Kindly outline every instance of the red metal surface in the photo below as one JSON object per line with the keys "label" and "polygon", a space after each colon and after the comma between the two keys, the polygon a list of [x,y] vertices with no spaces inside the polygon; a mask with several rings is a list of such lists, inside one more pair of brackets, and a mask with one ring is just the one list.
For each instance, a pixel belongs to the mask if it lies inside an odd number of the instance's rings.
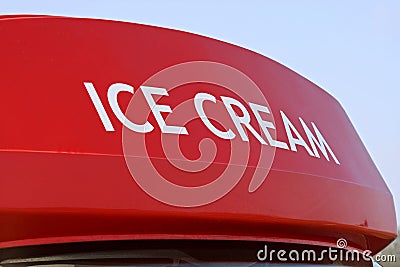
{"label": "red metal surface", "polygon": [[[128,23],[97,20],[50,17],[9,16],[0,18],[0,95],[0,247],[77,241],[168,238],[271,240],[317,244],[334,245],[338,238],[346,238],[351,247],[378,252],[396,236],[396,222],[392,196],[345,113],[337,101],[314,84],[283,66],[263,56],[236,46],[208,38],[178,31]],[[249,135],[251,150],[249,164],[237,185],[223,197],[209,204],[196,207],[178,207],[160,202],[144,192],[131,176],[124,158],[122,140],[123,127],[114,115],[107,101],[107,90],[110,85],[117,82],[131,85],[137,90],[149,77],[161,70],[177,64],[196,61],[207,61],[225,64],[243,72],[261,89],[275,118],[277,139],[287,143],[284,126],[279,115],[282,109],[307,142],[299,117],[309,125],[314,122],[338,158],[340,165],[322,158],[311,157],[301,145],[297,152],[277,148],[271,169],[266,179],[256,191],[250,193],[248,189],[251,178],[257,167],[256,159],[261,146],[253,136]],[[199,156],[197,136],[207,136],[223,148],[226,141],[214,136],[199,122],[188,128],[189,135],[181,138],[182,148],[191,159]],[[202,89],[218,97],[222,95],[236,97],[233,93],[217,87],[211,90],[200,84],[194,84],[159,101],[174,106],[191,98]],[[151,141],[147,145],[152,161],[159,169],[168,171],[170,167],[159,143],[160,129],[152,116],[148,119],[156,128],[148,134]],[[84,86],[83,82],[92,82],[114,127],[115,132],[106,132]],[[191,186],[208,183],[212,177],[218,176],[227,161],[224,156],[217,154],[218,167],[198,173],[196,181],[177,178],[176,182]],[[127,108],[131,94],[122,92],[119,99],[122,110]],[[218,153],[226,153],[221,148]]]}

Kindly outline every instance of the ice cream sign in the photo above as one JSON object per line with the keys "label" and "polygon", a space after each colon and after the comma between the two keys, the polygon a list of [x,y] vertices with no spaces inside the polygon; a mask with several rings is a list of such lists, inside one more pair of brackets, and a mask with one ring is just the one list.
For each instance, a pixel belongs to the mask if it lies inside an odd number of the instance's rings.
{"label": "ice cream sign", "polygon": [[[249,186],[249,192],[254,192],[264,181],[272,164],[276,149],[289,150],[296,153],[301,146],[312,157],[319,158],[339,164],[340,163],[323,132],[315,123],[306,121],[299,117],[290,119],[283,109],[277,114],[273,114],[266,98],[262,92],[250,78],[238,70],[220,63],[200,61],[184,63],[163,70],[154,75],[136,89],[131,84],[119,82],[112,83],[107,90],[107,103],[103,103],[100,99],[95,81],[84,81],[83,85],[89,96],[105,131],[110,132],[116,131],[109,116],[115,116],[123,126],[123,146],[125,158],[132,175],[144,191],[162,202],[177,206],[197,206],[209,203],[219,198],[231,190],[245,169],[236,167],[249,165],[250,151],[254,149],[253,141],[258,144],[258,161],[252,165],[257,167]],[[152,148],[144,136],[155,132],[156,128],[161,135],[159,143],[152,144],[161,148],[162,154],[174,168],[187,173],[188,175],[206,170],[214,163],[224,163],[228,168],[233,165],[232,173],[226,171],[218,175],[218,179],[206,185],[196,186],[183,186],[172,183],[156,170],[153,180],[149,172],[142,169],[149,165],[153,170],[158,168],[151,159],[157,157],[156,152],[153,157],[148,153]],[[193,142],[186,145],[186,150],[200,150],[200,155],[194,159],[188,158],[182,150],[182,137],[204,135],[198,146]],[[217,155],[218,147],[215,140],[228,142],[229,159],[218,160]],[[119,94],[131,94],[132,98],[125,113],[119,103]],[[286,139],[277,140],[276,125],[279,122],[283,123]],[[300,121],[304,135],[294,126],[293,119]],[[154,187],[164,188],[173,186],[164,192],[154,192]],[[214,183],[214,187],[222,190],[211,190],[207,193],[205,188]],[[105,105],[109,105],[113,114],[107,113]],[[226,174],[228,182],[223,182]],[[175,193],[182,197],[177,199]],[[172,188],[177,192],[171,193]],[[232,176],[239,176],[234,180]],[[181,196],[188,194],[186,198]]]}

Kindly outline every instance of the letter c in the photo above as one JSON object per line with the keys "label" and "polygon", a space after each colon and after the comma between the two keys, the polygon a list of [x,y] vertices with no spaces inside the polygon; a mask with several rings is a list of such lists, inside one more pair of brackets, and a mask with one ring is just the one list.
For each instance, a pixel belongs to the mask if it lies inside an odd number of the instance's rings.
{"label": "letter c", "polygon": [[118,104],[118,98],[117,100],[118,93],[123,92],[129,92],[133,94],[135,89],[131,86],[126,84],[120,83],[116,83],[114,84],[113,84],[109,87],[107,95],[109,103],[115,115],[122,124],[131,130],[136,132],[143,133],[151,132],[154,128],[147,120],[143,125],[136,124],[130,121],[124,114],[121,110]]}
{"label": "letter c", "polygon": [[196,110],[200,118],[208,129],[217,136],[223,139],[232,139],[236,136],[235,135],[231,129],[225,132],[218,129],[212,124],[206,115],[203,108],[203,102],[207,100],[216,103],[216,99],[213,95],[206,93],[197,93],[194,98],[194,102]]}

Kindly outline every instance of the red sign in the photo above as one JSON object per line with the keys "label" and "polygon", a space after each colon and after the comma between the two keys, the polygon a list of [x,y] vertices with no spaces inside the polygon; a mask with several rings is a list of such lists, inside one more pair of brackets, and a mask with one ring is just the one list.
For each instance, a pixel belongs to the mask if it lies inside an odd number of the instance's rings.
{"label": "red sign", "polygon": [[0,206],[0,247],[75,241],[169,238],[269,240],[318,244],[335,244],[338,238],[346,238],[352,247],[377,251],[387,245],[396,235],[396,223],[392,196],[341,106],[335,99],[314,84],[280,64],[246,49],[208,38],[178,31],[128,23],[83,19],[19,16],[0,19],[1,48],[0,99],[1,124],[0,139],[1,185]]}

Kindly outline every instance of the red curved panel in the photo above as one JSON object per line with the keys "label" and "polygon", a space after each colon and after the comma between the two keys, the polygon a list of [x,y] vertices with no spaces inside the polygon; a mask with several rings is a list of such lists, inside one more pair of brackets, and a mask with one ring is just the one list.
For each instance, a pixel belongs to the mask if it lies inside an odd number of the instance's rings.
{"label": "red curved panel", "polygon": [[179,31],[135,24],[100,20],[51,17],[3,17],[0,22],[1,47],[0,98],[0,189],[0,247],[77,241],[166,238],[269,240],[334,245],[338,238],[346,238],[352,247],[378,252],[396,236],[396,222],[392,196],[341,106],[335,99],[311,82],[276,62],[254,52],[220,41]]}

